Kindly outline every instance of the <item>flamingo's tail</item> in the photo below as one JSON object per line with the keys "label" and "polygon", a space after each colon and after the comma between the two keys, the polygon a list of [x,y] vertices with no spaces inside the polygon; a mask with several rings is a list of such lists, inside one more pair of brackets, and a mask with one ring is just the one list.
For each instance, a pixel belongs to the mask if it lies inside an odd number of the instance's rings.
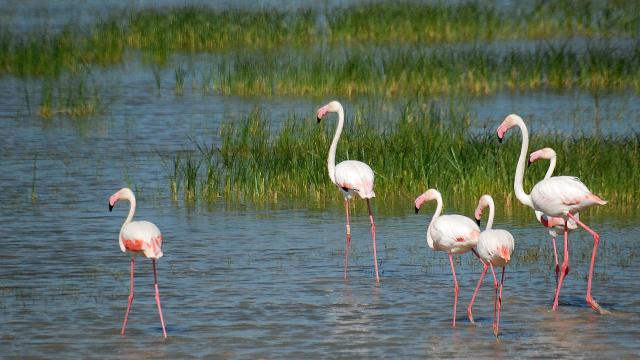
{"label": "flamingo's tail", "polygon": [[589,200],[590,200],[596,204],[599,205],[603,205],[607,204],[607,201],[601,198],[594,194],[590,194],[589,196]]}

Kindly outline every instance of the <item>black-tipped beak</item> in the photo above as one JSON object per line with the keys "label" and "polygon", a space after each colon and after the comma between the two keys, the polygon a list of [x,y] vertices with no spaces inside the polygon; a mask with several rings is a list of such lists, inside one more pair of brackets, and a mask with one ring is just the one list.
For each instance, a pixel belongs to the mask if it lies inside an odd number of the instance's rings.
{"label": "black-tipped beak", "polygon": [[531,163],[532,163],[530,159],[530,157],[527,161],[527,167],[530,167]]}
{"label": "black-tipped beak", "polygon": [[477,225],[480,226],[481,224],[481,220],[479,219],[475,219]]}
{"label": "black-tipped beak", "polygon": [[502,142],[503,139],[498,135],[497,135],[499,143],[503,143]]}
{"label": "black-tipped beak", "polygon": [[419,208],[417,207],[415,207],[415,214],[418,214],[419,212]]}
{"label": "black-tipped beak", "polygon": [[321,117],[317,117],[317,123],[320,123],[322,119]]}
{"label": "black-tipped beak", "polygon": [[109,211],[111,212],[114,206],[109,202]]}

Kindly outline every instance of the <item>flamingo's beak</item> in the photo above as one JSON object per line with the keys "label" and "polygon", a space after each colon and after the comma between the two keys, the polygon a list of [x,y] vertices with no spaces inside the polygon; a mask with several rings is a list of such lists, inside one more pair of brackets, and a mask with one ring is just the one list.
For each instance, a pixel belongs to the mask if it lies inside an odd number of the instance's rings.
{"label": "flamingo's beak", "polygon": [[527,164],[527,168],[528,166],[529,168],[532,163],[530,158],[528,158]]}
{"label": "flamingo's beak", "polygon": [[419,208],[417,207],[415,207],[415,214],[418,214],[419,212]]}
{"label": "flamingo's beak", "polygon": [[114,206],[109,202],[109,211],[111,212]]}
{"label": "flamingo's beak", "polygon": [[477,225],[480,226],[481,224],[481,220],[479,219],[475,219]]}
{"label": "flamingo's beak", "polygon": [[499,143],[502,143],[503,138],[501,137],[499,136],[501,135],[497,135]]}

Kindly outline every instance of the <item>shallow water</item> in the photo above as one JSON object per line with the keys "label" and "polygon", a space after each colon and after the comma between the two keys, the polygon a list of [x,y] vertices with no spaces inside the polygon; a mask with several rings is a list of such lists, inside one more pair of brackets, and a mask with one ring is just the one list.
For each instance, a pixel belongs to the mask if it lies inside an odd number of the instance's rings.
{"label": "shallow water", "polygon": [[[34,357],[169,358],[203,357],[240,358],[304,358],[455,357],[459,358],[554,357],[633,358],[640,352],[640,287],[637,242],[640,232],[637,211],[618,216],[584,213],[582,219],[603,235],[596,265],[593,294],[612,315],[596,315],[584,302],[592,241],[586,232],[572,233],[570,273],[563,288],[558,313],[550,310],[555,285],[549,236],[534,223],[533,217],[508,219],[498,216],[496,226],[510,230],[516,238],[516,251],[505,281],[500,341],[492,335],[492,288],[487,278],[475,306],[476,326],[466,320],[466,308],[481,269],[470,253],[457,257],[456,269],[461,287],[456,329],[451,328],[453,288],[447,255],[433,252],[425,246],[425,230],[434,206],[419,215],[412,214],[413,199],[408,199],[406,212],[382,211],[386,204],[373,200],[378,228],[378,252],[382,282],[375,284],[368,221],[363,204],[357,204],[352,223],[353,236],[348,282],[342,279],[344,252],[344,216],[339,193],[334,194],[332,207],[322,210],[300,204],[256,208],[253,204],[219,202],[209,206],[191,206],[171,201],[164,159],[178,151],[194,149],[194,142],[217,142],[219,123],[241,118],[257,106],[268,115],[275,129],[291,114],[309,118],[326,99],[302,98],[246,98],[205,95],[189,86],[181,97],[175,94],[171,67],[162,71],[162,88],[156,89],[152,71],[136,63],[94,72],[108,105],[106,114],[91,119],[40,118],[35,115],[40,87],[36,80],[0,79],[0,203],[0,347],[3,356],[18,358]],[[639,129],[640,103],[634,94],[607,94],[596,99],[583,92],[502,94],[471,100],[467,105],[475,120],[472,131],[493,131],[506,113],[517,111],[526,117],[531,130],[621,135]],[[125,338],[119,335],[128,295],[129,258],[118,250],[117,234],[128,209],[124,202],[108,213],[107,197],[123,186],[133,187],[138,199],[137,218],[154,221],[165,235],[164,256],[158,264],[161,297],[169,338],[164,341],[153,297],[151,265],[147,259],[136,258],[136,295]],[[374,104],[383,110],[378,122],[392,118],[397,106]],[[369,106],[367,98],[345,101],[348,111]],[[445,200],[445,212],[471,213],[472,208],[462,208]]]}
{"label": "shallow water", "polygon": [[[382,283],[378,287],[374,282],[369,229],[362,203],[355,210],[349,280],[342,281],[344,229],[340,196],[335,193],[335,206],[322,211],[298,206],[258,209],[250,204],[215,204],[210,207],[190,207],[170,201],[162,155],[188,147],[187,133],[215,139],[217,125],[210,120],[215,109],[243,109],[237,98],[215,98],[214,105],[194,96],[156,98],[142,93],[137,101],[122,95],[122,113],[89,120],[45,119],[20,115],[26,110],[3,95],[1,132],[3,140],[0,208],[0,309],[0,348],[16,357],[57,355],[119,358],[208,356],[243,358],[272,357],[380,357],[395,354],[402,357],[517,357],[635,356],[640,350],[638,273],[640,263],[635,245],[640,229],[637,217],[582,216],[603,235],[593,288],[595,298],[614,315],[597,316],[583,302],[592,241],[584,231],[571,236],[571,271],[562,292],[560,312],[550,312],[554,281],[548,236],[530,220],[497,218],[497,224],[512,231],[517,241],[516,255],[507,272],[500,342],[492,336],[492,290],[487,279],[474,309],[478,325],[470,325],[464,312],[481,269],[468,253],[460,257],[457,268],[460,290],[457,328],[451,328],[452,280],[446,254],[434,253],[425,246],[425,229],[433,208],[418,216],[411,213],[412,199],[407,199],[407,212],[378,216],[378,246]],[[126,202],[107,212],[107,197],[122,186],[132,186],[138,195],[138,218],[154,221],[165,234],[165,257],[158,262],[161,297],[170,339],[163,340],[154,303],[150,262],[141,258],[136,261],[136,297],[125,338],[118,336],[127,301],[129,259],[118,250],[117,234],[127,211]],[[447,211],[471,212],[447,203]],[[539,248],[544,256],[528,256]],[[298,100],[307,107],[313,100]],[[374,200],[376,210],[385,205]]]}

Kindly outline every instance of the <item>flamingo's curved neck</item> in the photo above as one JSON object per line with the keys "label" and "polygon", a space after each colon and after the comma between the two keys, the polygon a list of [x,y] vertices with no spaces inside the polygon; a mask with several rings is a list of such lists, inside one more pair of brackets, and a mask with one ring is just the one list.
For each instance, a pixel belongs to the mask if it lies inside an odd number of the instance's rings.
{"label": "flamingo's curved neck", "polygon": [[123,229],[124,227],[124,226],[131,222],[134,216],[136,207],[136,200],[134,196],[132,194],[128,199],[130,203],[130,209],[127,217],[125,221],[122,226]]}
{"label": "flamingo's curved neck", "polygon": [[342,107],[340,106],[337,111],[338,115],[338,122],[336,130],[329,150],[328,158],[327,162],[328,170],[331,181],[335,183],[335,158],[338,140],[339,140],[344,124],[344,112]]}
{"label": "flamingo's curved neck", "polygon": [[489,230],[493,228],[492,227],[494,219],[495,211],[495,207],[493,199],[490,198],[488,201],[489,213],[489,215],[486,226],[485,225],[485,230]]}
{"label": "flamingo's curved neck", "polygon": [[437,202],[437,206],[433,216],[427,230],[427,242],[428,246],[432,249],[434,249],[434,245],[433,240],[430,233],[432,226],[441,214],[443,205],[442,204],[442,198],[440,194],[437,194],[436,200]]}
{"label": "flamingo's curved neck", "polygon": [[554,171],[556,164],[556,155],[555,155],[549,159],[550,161],[549,167],[545,175],[544,179],[547,179],[551,177]]}
{"label": "flamingo's curved neck", "polygon": [[529,138],[528,131],[524,122],[519,118],[516,123],[520,129],[522,134],[522,142],[520,154],[517,165],[516,170],[514,182],[514,188],[515,194],[518,200],[523,204],[532,208],[533,206],[530,195],[526,193],[523,188],[523,181],[525,166],[527,155],[528,150]]}

